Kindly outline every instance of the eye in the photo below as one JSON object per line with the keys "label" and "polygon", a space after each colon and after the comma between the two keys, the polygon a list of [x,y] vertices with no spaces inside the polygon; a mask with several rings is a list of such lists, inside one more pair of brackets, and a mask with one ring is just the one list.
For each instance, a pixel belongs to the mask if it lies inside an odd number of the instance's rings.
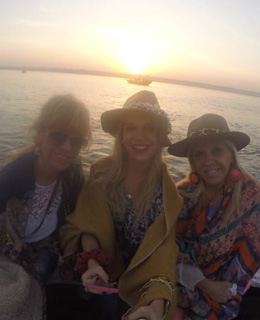
{"label": "eye", "polygon": [[156,127],[153,125],[150,125],[146,126],[146,131],[149,132],[153,132],[151,133],[156,132]]}
{"label": "eye", "polygon": [[127,132],[131,132],[135,130],[135,126],[131,124],[126,124],[124,127],[124,131]]}
{"label": "eye", "polygon": [[63,132],[59,131],[50,131],[48,135],[49,140],[53,143],[60,145],[60,144],[64,143],[64,142],[67,138],[67,134]]}
{"label": "eye", "polygon": [[69,141],[71,141],[71,145],[76,148],[80,148],[85,145],[87,144],[87,139],[86,139],[79,137],[74,137]]}
{"label": "eye", "polygon": [[224,147],[220,146],[216,146],[213,150],[213,154],[217,156],[218,155],[222,154],[224,151]]}
{"label": "eye", "polygon": [[192,156],[194,160],[202,160],[204,157],[204,152],[199,150],[194,152],[193,152]]}

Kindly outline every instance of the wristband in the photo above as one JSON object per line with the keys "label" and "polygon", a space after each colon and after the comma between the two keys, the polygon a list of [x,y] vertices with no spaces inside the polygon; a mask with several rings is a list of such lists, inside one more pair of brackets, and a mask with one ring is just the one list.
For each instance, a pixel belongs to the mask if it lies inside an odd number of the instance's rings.
{"label": "wristband", "polygon": [[108,260],[107,258],[102,251],[103,250],[97,249],[93,249],[89,251],[84,251],[77,254],[77,259],[75,267],[75,270],[81,273],[82,275],[88,268],[88,261],[91,259],[96,260],[106,273],[108,273]]}

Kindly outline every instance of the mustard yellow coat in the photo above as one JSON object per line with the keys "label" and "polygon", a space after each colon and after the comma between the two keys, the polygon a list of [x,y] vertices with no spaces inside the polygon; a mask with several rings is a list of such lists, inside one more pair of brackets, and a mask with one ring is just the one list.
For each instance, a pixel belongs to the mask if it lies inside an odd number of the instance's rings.
{"label": "mustard yellow coat", "polygon": [[[143,240],[126,270],[123,265],[121,252],[115,240],[114,227],[112,216],[106,195],[98,186],[92,183],[91,178],[85,183],[77,203],[75,212],[68,216],[65,224],[61,230],[61,244],[65,257],[72,255],[79,250],[81,234],[86,233],[92,234],[98,241],[102,250],[108,257],[110,269],[108,274],[111,281],[119,278],[119,290],[121,298],[127,302],[134,310],[143,305],[147,305],[156,299],[163,299],[171,302],[169,311],[165,319],[169,320],[172,319],[176,302],[176,289],[172,293],[163,281],[149,281],[152,279],[165,279],[171,283],[174,289],[175,283],[175,264],[178,253],[178,248],[175,242],[175,223],[182,205],[182,199],[176,190],[174,182],[167,170],[166,165],[163,165],[163,195],[164,213],[155,220],[148,229]],[[149,283],[144,291],[143,286]],[[102,159],[98,165],[102,164]]]}

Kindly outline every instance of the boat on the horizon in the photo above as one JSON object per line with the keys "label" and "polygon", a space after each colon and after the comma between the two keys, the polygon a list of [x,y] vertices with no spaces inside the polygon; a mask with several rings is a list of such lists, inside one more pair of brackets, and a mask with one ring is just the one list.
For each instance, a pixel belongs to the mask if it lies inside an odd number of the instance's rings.
{"label": "boat on the horizon", "polygon": [[152,81],[142,76],[137,76],[127,79],[127,82],[131,84],[135,84],[140,85],[147,86],[152,83]]}

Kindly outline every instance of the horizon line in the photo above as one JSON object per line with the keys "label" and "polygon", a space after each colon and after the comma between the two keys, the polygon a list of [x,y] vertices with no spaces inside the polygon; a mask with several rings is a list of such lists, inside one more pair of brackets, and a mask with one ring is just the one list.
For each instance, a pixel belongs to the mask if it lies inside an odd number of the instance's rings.
{"label": "horizon line", "polygon": [[[80,74],[84,74],[100,76],[104,76],[122,78],[132,77],[134,75],[130,73],[109,72],[107,71],[100,71],[80,69],[73,69],[50,67],[36,67],[22,66],[24,67],[18,66],[0,66],[0,70],[9,70],[30,71],[35,72],[35,71],[63,73]],[[260,98],[260,92],[223,86],[216,85],[205,83],[195,82],[187,80],[182,80],[153,76],[144,76],[154,82],[158,82],[174,84],[186,86],[198,87],[206,89],[214,90],[239,94],[256,97]]]}

